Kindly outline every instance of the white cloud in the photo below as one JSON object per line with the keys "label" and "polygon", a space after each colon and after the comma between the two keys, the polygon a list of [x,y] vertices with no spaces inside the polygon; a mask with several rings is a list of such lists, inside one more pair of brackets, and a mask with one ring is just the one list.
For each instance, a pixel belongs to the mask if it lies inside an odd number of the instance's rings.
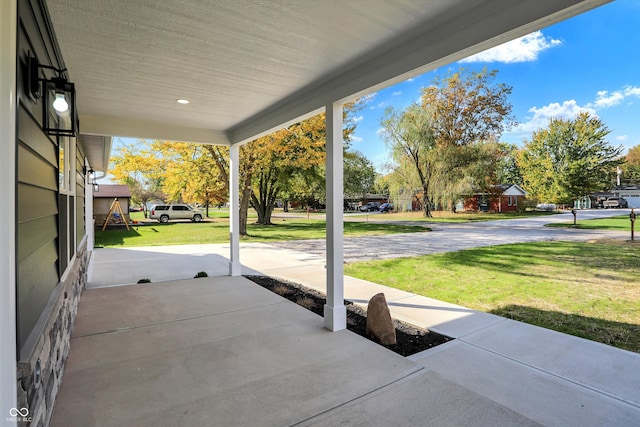
{"label": "white cloud", "polygon": [[412,82],[416,79],[414,78],[410,78],[405,81],[407,82]]}
{"label": "white cloud", "polygon": [[624,92],[625,96],[636,96],[640,97],[640,87],[626,86]]}
{"label": "white cloud", "polygon": [[402,94],[402,91],[395,91],[397,92],[393,92],[392,95],[393,96],[398,96]]}
{"label": "white cloud", "polygon": [[598,109],[612,107],[620,104],[628,97],[637,96],[635,97],[640,97],[640,87],[631,86],[627,86],[622,90],[618,90],[613,92],[609,92],[606,90],[598,91],[596,95],[596,100],[592,103],[586,105],[592,108]]}
{"label": "white cloud", "polygon": [[386,128],[382,127],[376,130],[376,134],[381,137],[383,137],[386,133]]}
{"label": "white cloud", "polygon": [[624,98],[623,93],[617,91],[610,93],[605,90],[597,92],[596,99],[593,104],[593,107],[598,108],[605,108],[617,105],[621,103]]}
{"label": "white cloud", "polygon": [[370,109],[371,110],[385,108],[388,104],[386,103],[388,102],[382,101],[380,102],[374,106],[371,106]]}
{"label": "white cloud", "polygon": [[[581,106],[574,100],[570,100],[559,103],[551,103],[542,107],[532,107],[527,111],[532,114],[526,118],[526,122],[518,124],[505,133],[512,134],[524,137],[529,137],[531,133],[547,127],[550,119],[555,118],[572,119],[582,112],[586,112],[593,116],[597,116],[597,111],[618,105],[630,97],[640,97],[640,87],[634,86],[625,86],[623,89],[610,92],[606,90],[598,91],[594,101]],[[619,141],[627,141],[628,135],[621,135],[615,138]]]}
{"label": "white cloud", "polygon": [[352,141],[357,143],[358,142],[362,142],[363,140],[363,138],[353,135],[352,137],[351,135],[351,139]]}
{"label": "white cloud", "polygon": [[361,115],[356,117],[352,118],[353,122],[357,123],[363,120],[364,118],[365,117]]}
{"label": "white cloud", "polygon": [[547,126],[551,118],[574,119],[580,112],[587,112],[595,117],[596,111],[588,106],[583,107],[578,105],[575,100],[569,100],[562,103],[552,103],[546,106],[540,107],[533,107],[528,111],[533,114],[527,122],[518,125],[511,129],[510,133],[530,133]]}
{"label": "white cloud", "polygon": [[461,62],[497,62],[508,63],[529,62],[537,60],[539,53],[552,47],[562,44],[560,40],[544,36],[541,31],[537,31],[530,34],[508,42],[471,56],[460,61]]}

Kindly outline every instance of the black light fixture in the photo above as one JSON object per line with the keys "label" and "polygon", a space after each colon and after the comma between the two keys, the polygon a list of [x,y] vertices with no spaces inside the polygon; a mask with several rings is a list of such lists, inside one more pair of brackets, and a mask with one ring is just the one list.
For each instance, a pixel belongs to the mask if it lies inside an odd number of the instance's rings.
{"label": "black light fixture", "polygon": [[[76,106],[76,100],[75,85],[67,80],[64,74],[66,69],[61,70],[51,66],[39,64],[37,59],[29,55],[27,66],[28,81],[29,89],[29,96],[36,102],[41,96],[43,99],[43,113],[42,130],[50,135],[75,137],[77,133],[78,124]],[[55,71],[56,76],[50,79],[43,79],[39,77],[39,73],[40,69],[47,69]],[[35,82],[42,82],[42,91],[40,91],[40,85]]]}
{"label": "black light fixture", "polygon": [[95,176],[95,171],[92,169],[90,169],[86,172],[88,172],[90,176],[88,184],[93,186],[93,192],[99,192],[99,185],[96,181]]}
{"label": "black light fixture", "polygon": [[69,82],[58,72],[59,75],[49,80],[43,80],[43,130],[51,135],[66,136],[72,137],[76,136],[77,128],[77,121],[75,95],[75,85]]}

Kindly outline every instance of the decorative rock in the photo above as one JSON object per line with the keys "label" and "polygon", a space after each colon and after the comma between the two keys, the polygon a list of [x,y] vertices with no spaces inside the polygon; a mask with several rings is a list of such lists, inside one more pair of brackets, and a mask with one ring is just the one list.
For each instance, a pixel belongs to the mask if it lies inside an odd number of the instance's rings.
{"label": "decorative rock", "polygon": [[390,314],[384,293],[380,293],[373,296],[368,303],[367,313],[366,330],[367,335],[371,337],[379,343],[383,345],[392,345],[396,344],[396,333]]}

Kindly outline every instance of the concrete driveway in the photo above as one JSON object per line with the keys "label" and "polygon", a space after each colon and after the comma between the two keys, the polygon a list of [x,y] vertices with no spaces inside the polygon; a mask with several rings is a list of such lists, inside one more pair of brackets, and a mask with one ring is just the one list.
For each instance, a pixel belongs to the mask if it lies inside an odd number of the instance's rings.
{"label": "concrete driveway", "polygon": [[[539,241],[585,241],[608,238],[621,239],[630,239],[630,234],[626,232],[545,227],[545,224],[573,221],[571,212],[555,215],[505,220],[470,223],[452,223],[413,221],[386,221],[383,214],[372,214],[369,220],[377,222],[399,223],[407,225],[421,225],[433,229],[428,233],[413,233],[378,236],[348,237],[344,239],[344,257],[346,262],[418,256],[428,254],[454,251],[476,247]],[[326,244],[323,239],[272,242],[270,245],[312,254],[324,257]],[[578,210],[578,220],[603,218],[630,214],[630,209],[608,210]]]}

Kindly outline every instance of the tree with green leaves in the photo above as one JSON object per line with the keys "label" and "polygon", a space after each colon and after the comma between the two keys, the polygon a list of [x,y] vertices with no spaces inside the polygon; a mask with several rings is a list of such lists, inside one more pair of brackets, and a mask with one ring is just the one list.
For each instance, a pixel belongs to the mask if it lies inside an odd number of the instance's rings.
{"label": "tree with green leaves", "polygon": [[517,162],[517,156],[520,149],[516,144],[499,143],[498,148],[502,153],[501,158],[497,164],[496,177],[496,183],[501,184],[516,184],[522,187],[523,183],[523,180],[521,172]]}
{"label": "tree with green leaves", "polygon": [[[495,178],[496,165],[502,154],[496,143],[505,127],[512,123],[511,112],[512,107],[507,98],[513,88],[504,84],[495,82],[497,70],[485,71],[477,72],[461,70],[444,78],[436,78],[431,85],[422,89],[421,105],[413,104],[401,113],[389,107],[382,120],[383,136],[391,152],[396,167],[401,168],[411,164],[419,180],[422,194],[420,202],[425,217],[431,216],[432,205],[436,203],[452,207],[460,196],[471,191],[476,187],[487,187]],[[413,176],[409,173],[399,173],[395,176]]]}
{"label": "tree with green leaves", "polygon": [[245,145],[243,149],[250,151],[254,157],[253,168],[253,179],[251,197],[251,205],[258,213],[257,224],[267,225],[271,224],[271,216],[278,200],[293,178],[307,173],[314,174],[324,165],[326,155],[325,148],[325,140],[326,130],[324,114],[320,114],[260,138]]}
{"label": "tree with green leaves", "polygon": [[570,203],[575,199],[589,193],[608,189],[615,180],[616,167],[624,161],[620,156],[624,147],[614,147],[606,139],[610,131],[599,118],[583,112],[574,119],[555,118],[550,120],[548,126],[533,133],[531,140],[526,140],[523,149],[518,153],[517,162],[522,174],[524,189],[528,191],[531,197],[543,202],[558,203]]}
{"label": "tree with green leaves", "polygon": [[[326,114],[322,113],[285,128],[246,144],[242,149],[253,154],[253,177],[251,199],[251,205],[258,214],[257,224],[267,225],[271,224],[271,215],[279,199],[284,195],[291,197],[300,196],[316,200],[320,192],[318,185],[322,185],[322,196],[324,196],[324,173],[326,154]],[[350,118],[361,107],[361,103],[357,101],[345,104],[343,111],[343,141],[345,148],[349,147],[351,136],[355,130],[356,122]],[[304,188],[295,185],[301,183],[310,184]]]}
{"label": "tree with green leaves", "polygon": [[625,162],[622,168],[623,170],[623,178],[625,182],[640,183],[640,145],[630,148],[625,158]]}
{"label": "tree with green leaves", "polygon": [[153,152],[162,154],[163,170],[163,188],[167,201],[192,203],[204,205],[208,216],[208,208],[212,205],[218,205],[226,202],[228,198],[223,176],[216,169],[211,167],[213,161],[211,152],[207,149],[207,145],[201,144],[181,142],[152,141],[151,148]]}
{"label": "tree with green leaves", "polygon": [[[431,216],[431,207],[430,200],[432,179],[434,175],[438,158],[437,153],[437,147],[429,116],[423,107],[414,104],[401,113],[392,107],[387,108],[381,123],[384,129],[383,137],[391,151],[391,156],[397,166],[409,166],[417,176],[422,189],[422,197],[421,204],[425,216]],[[411,174],[397,173],[398,177]]]}
{"label": "tree with green leaves", "polygon": [[164,176],[161,172],[163,169],[161,165],[163,161],[161,157],[155,153],[145,141],[141,140],[136,144],[132,144],[124,145],[118,148],[115,155],[111,157],[110,173],[114,176],[114,180],[128,186],[132,195],[132,202],[142,206],[145,218],[148,216],[147,208],[148,202],[154,199],[164,199],[165,195],[162,189]]}
{"label": "tree with green leaves", "polygon": [[343,170],[344,182],[344,191],[345,197],[356,199],[363,199],[367,193],[373,192],[376,179],[376,171],[371,161],[358,151],[345,150],[344,155],[344,166]]}

